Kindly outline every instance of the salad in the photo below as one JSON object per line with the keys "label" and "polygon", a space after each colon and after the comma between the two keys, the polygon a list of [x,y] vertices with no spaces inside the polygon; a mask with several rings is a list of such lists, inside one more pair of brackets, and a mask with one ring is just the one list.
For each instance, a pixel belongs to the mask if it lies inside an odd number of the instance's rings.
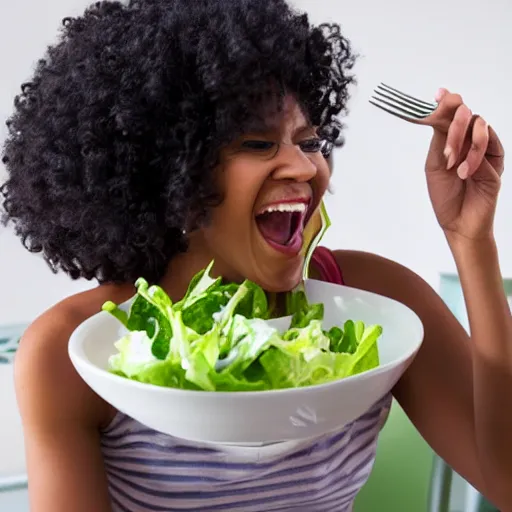
{"label": "salad", "polygon": [[118,375],[145,383],[182,389],[212,391],[256,391],[316,385],[369,370],[379,365],[377,341],[383,331],[380,325],[366,326],[363,322],[351,320],[325,331],[322,326],[324,311],[323,304],[309,304],[303,286],[286,295],[286,314],[291,316],[290,327],[282,333],[270,324],[274,308],[261,287],[247,280],[240,284],[226,283],[220,278],[210,277],[213,262],[193,278],[183,299],[173,304],[168,295],[158,286],[151,286],[142,278],[136,282],[137,294],[128,312],[112,302],[105,303],[103,309],[118,319],[127,329],[128,333],[114,344],[118,352],[109,358],[109,370]]}

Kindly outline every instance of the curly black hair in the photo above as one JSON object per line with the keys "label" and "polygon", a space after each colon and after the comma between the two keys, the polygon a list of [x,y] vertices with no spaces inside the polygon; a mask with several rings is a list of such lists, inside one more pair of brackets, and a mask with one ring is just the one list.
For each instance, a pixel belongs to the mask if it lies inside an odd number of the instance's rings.
{"label": "curly black hair", "polygon": [[132,0],[127,3],[103,1],[90,6],[81,17],[65,18],[58,43],[48,48],[45,58],[39,61],[33,76],[16,98],[2,157],[9,177],[2,187],[5,223],[12,222],[26,249],[41,253],[54,271],[62,269],[75,279],[80,277],[105,282],[130,282],[141,276],[155,282],[162,276],[170,259],[188,246],[184,229],[191,217],[204,220],[209,210],[221,200],[212,176],[222,147],[240,135],[251,123],[262,104],[279,90],[294,94],[310,120],[333,145],[342,145],[340,116],[345,113],[355,56],[338,25],[310,26],[307,15],[295,12],[282,0]]}

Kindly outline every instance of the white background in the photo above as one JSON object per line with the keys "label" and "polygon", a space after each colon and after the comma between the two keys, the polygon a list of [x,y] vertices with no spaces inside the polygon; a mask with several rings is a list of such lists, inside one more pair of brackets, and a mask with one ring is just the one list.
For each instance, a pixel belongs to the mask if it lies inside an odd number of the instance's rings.
{"label": "white background", "polygon": [[[375,109],[366,101],[373,87],[383,81],[430,101],[439,86],[445,86],[462,93],[472,109],[484,115],[500,134],[507,148],[512,144],[512,129],[509,119],[512,77],[510,52],[512,48],[512,4],[507,0],[444,0],[416,1],[404,0],[336,2],[332,0],[294,0],[298,7],[309,11],[314,22],[338,21],[361,55],[356,69],[359,85],[354,91],[346,135],[347,145],[335,155],[334,195],[327,199],[333,225],[325,241],[332,248],[355,248],[376,252],[405,264],[436,286],[438,271],[453,268],[450,255],[431,211],[424,182],[423,165],[430,134],[430,129],[407,124]],[[63,16],[78,14],[87,3],[82,0],[25,1],[18,3],[1,1],[0,10],[0,118],[6,118],[21,83],[29,78],[32,65],[42,54],[45,45],[53,41]],[[28,253],[10,231],[0,228],[0,324],[30,321],[53,303],[92,284],[72,282],[64,275],[54,276],[39,257]],[[505,177],[496,227],[504,273],[512,276],[512,237],[507,236],[512,210],[512,182]],[[0,167],[0,182],[5,171]]]}

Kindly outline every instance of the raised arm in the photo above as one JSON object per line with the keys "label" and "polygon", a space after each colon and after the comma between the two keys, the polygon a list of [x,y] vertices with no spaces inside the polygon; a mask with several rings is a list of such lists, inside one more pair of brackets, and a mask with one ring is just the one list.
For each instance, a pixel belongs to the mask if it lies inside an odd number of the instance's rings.
{"label": "raised arm", "polygon": [[493,231],[493,222],[503,164],[503,148],[495,133],[482,118],[474,116],[459,96],[442,89],[439,95],[440,105],[435,114],[422,122],[435,128],[427,160],[426,171],[430,197],[439,222],[447,238],[459,272],[469,317],[471,338],[465,331],[434,291],[420,278],[400,265],[376,256],[359,253],[339,253],[338,257],[348,284],[389,296],[411,307],[421,318],[425,328],[425,340],[416,358],[395,388],[395,395],[412,421],[437,453],[492,501],[503,511],[512,510],[512,319],[504,292]]}
{"label": "raised arm", "polygon": [[431,200],[439,222],[446,236],[458,269],[467,308],[471,333],[472,379],[475,436],[479,463],[488,488],[495,492],[505,511],[512,508],[512,318],[504,292],[493,230],[495,212],[504,166],[504,150],[495,132],[482,117],[474,115],[458,95],[440,89],[438,96],[440,103],[437,113],[425,122],[435,130],[426,163],[426,175]]}

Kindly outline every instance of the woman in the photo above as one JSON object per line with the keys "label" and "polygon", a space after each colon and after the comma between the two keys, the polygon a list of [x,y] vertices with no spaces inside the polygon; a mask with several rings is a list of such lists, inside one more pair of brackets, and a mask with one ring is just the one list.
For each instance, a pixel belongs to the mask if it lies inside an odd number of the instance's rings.
{"label": "woman", "polygon": [[[340,117],[345,111],[354,57],[337,25],[310,27],[306,16],[294,13],[282,0],[202,0],[132,0],[127,4],[100,2],[89,8],[83,16],[66,20],[59,43],[51,47],[17,100],[4,153],[9,178],[3,188],[5,215],[30,251],[41,252],[54,270],[65,270],[72,278],[97,279],[99,287],[64,300],[39,317],[24,334],[16,364],[16,385],[26,440],[31,503],[33,512],[182,511],[348,511],[372,467],[376,442],[391,397],[384,399],[352,424],[326,436],[280,447],[278,455],[201,445],[159,434],[114,410],[91,391],[75,372],[67,356],[67,340],[77,325],[98,311],[106,299],[120,303],[134,294],[133,283],[140,276],[162,285],[174,301],[182,296],[192,275],[215,258],[215,273],[235,282],[247,277],[274,293],[292,289],[302,277],[304,225],[314,216],[331,179],[325,147],[342,145]],[[434,129],[425,172],[433,206],[457,263],[469,311],[471,339],[432,289],[410,270],[378,256],[354,251],[316,251],[312,271],[317,278],[342,283],[366,290],[394,298],[415,310],[426,326],[423,348],[392,392],[426,440],[452,466],[502,509],[512,511],[512,395],[500,393],[512,387],[512,324],[503,291],[492,226],[503,167],[503,149],[494,131],[465,105],[460,96],[442,89],[438,94],[439,109],[423,123]]]}

